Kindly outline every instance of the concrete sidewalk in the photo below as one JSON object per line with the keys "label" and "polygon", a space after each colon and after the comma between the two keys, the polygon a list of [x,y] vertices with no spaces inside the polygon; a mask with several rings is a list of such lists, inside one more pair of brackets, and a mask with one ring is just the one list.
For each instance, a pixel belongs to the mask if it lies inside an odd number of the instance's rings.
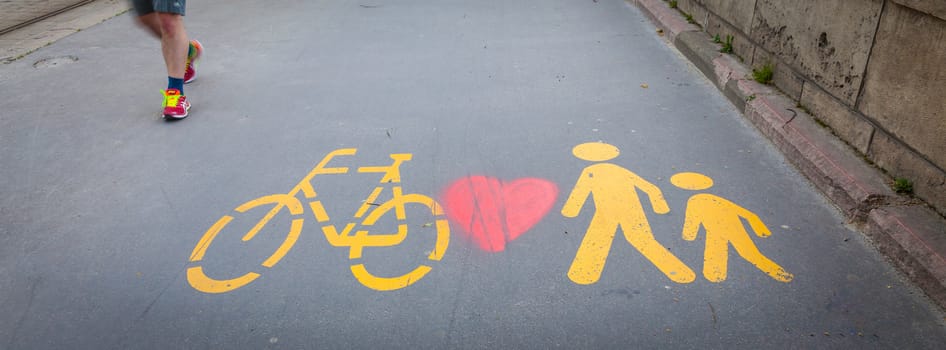
{"label": "concrete sidewalk", "polygon": [[131,4],[126,0],[60,0],[38,1],[9,0],[0,2],[0,58],[0,63],[9,63],[26,55],[42,47],[129,10]]}
{"label": "concrete sidewalk", "polygon": [[679,11],[670,8],[664,0],[627,0],[635,4],[657,24],[668,40],[700,69],[735,106],[764,134],[772,140],[780,150],[807,178],[872,239],[878,249],[942,308],[946,309],[946,219],[917,200],[895,193],[891,188],[892,179],[868,164],[850,147],[815,122],[813,117],[797,106],[797,103],[772,87],[755,82],[752,78],[750,69],[733,56],[720,53],[720,45],[712,42],[712,38],[697,26],[689,23]]}
{"label": "concrete sidewalk", "polygon": [[61,13],[93,1],[94,0],[43,0],[37,1],[15,0],[4,0],[0,2],[0,34],[6,33],[20,27],[43,20],[56,14]]}

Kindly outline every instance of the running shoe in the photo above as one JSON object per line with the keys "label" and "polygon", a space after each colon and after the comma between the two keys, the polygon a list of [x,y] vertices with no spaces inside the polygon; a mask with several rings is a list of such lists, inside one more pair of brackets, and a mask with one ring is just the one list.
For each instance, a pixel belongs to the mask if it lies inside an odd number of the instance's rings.
{"label": "running shoe", "polygon": [[196,72],[194,67],[197,61],[202,55],[204,49],[199,41],[195,40],[191,40],[189,44],[193,49],[189,49],[188,56],[186,62],[186,68],[184,78],[184,83],[186,84],[191,82],[196,79]]}
{"label": "running shoe", "polygon": [[176,89],[168,89],[163,91],[164,99],[164,107],[163,114],[166,119],[172,119],[176,120],[186,118],[188,114],[188,111],[191,106],[184,95],[181,95],[180,91]]}

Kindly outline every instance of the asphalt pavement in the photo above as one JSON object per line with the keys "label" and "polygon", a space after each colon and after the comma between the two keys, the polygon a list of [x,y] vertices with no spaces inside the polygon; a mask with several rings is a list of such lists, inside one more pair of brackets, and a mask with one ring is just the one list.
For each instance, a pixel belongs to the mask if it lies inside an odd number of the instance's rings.
{"label": "asphalt pavement", "polygon": [[195,81],[184,89],[193,106],[187,120],[166,123],[160,114],[161,91],[166,81],[159,43],[134,25],[130,12],[75,34],[0,69],[0,349],[480,348],[703,348],[738,349],[899,348],[936,349],[946,342],[945,316],[895,270],[678,51],[672,48],[638,9],[621,1],[236,1],[188,4],[187,31],[207,47]]}

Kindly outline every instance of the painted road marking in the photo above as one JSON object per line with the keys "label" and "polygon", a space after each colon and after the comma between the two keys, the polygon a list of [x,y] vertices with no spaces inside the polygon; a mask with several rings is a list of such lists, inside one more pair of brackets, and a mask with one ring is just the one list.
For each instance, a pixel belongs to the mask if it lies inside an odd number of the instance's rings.
{"label": "painted road marking", "polygon": [[[659,188],[630,171],[617,165],[603,162],[616,158],[620,153],[617,147],[603,143],[584,143],[573,148],[573,155],[581,159],[597,163],[585,168],[562,209],[562,216],[577,217],[589,196],[593,198],[595,209],[591,222],[567,274],[572,281],[579,284],[593,284],[599,280],[618,228],[624,233],[625,239],[671,280],[678,283],[689,283],[695,281],[695,273],[654,238],[637,190],[646,194],[655,214],[666,214],[670,210]],[[767,237],[772,233],[756,214],[724,198],[700,192],[688,200],[682,234],[683,240],[694,241],[702,226],[706,237],[703,272],[704,277],[713,283],[726,280],[728,268],[728,248],[730,243],[739,255],[777,281],[790,282],[794,276],[762,254],[752,241],[742,221],[747,220],[751,229],[760,237]],[[678,173],[671,178],[671,183],[682,189],[701,191],[713,187],[713,180],[705,175],[694,173]]]}
{"label": "painted road marking", "polygon": [[[328,167],[329,162],[338,157],[356,156],[357,148],[348,148],[331,151],[289,193],[264,196],[247,202],[236,208],[236,213],[244,213],[259,206],[274,205],[272,209],[243,236],[242,240],[247,243],[282,210],[286,208],[293,217],[290,230],[282,244],[271,256],[261,263],[262,267],[271,268],[279,262],[295,244],[302,230],[304,207],[297,197],[300,192],[310,201],[308,207],[317,221],[323,224],[322,230],[327,242],[335,247],[349,247],[349,260],[361,259],[364,247],[390,247],[402,243],[408,234],[408,226],[403,222],[407,219],[404,205],[414,203],[426,206],[435,220],[434,226],[436,230],[434,246],[427,258],[431,261],[440,261],[445,253],[449,243],[449,225],[440,204],[426,195],[409,193],[404,194],[401,185],[400,165],[412,159],[412,154],[403,153],[391,154],[392,164],[384,166],[370,166],[357,168],[359,173],[383,173],[378,185],[353,215],[353,219],[362,219],[356,231],[356,222],[348,222],[339,233],[336,226],[328,223],[332,220],[313,187],[313,182],[318,175],[343,175],[349,172],[349,167]],[[420,265],[408,272],[398,276],[388,277],[377,276],[369,272],[364,264],[355,262],[350,267],[353,276],[366,287],[377,290],[388,291],[406,287],[422,279],[432,268],[426,265]],[[191,286],[197,290],[208,293],[224,293],[243,287],[260,277],[260,273],[252,271],[232,279],[216,279],[208,276],[200,265],[187,268],[187,277]],[[233,220],[233,216],[225,215],[207,230],[195,247],[189,260],[195,263],[203,261],[207,249],[226,226]],[[393,209],[398,222],[396,232],[387,234],[369,233],[369,229]],[[379,196],[385,188],[390,188],[392,198],[382,203],[376,203]]]}
{"label": "painted road marking", "polygon": [[[577,217],[590,196],[594,203],[595,211],[587,231],[567,274],[572,281],[579,284],[592,284],[598,281],[607,259],[617,230],[621,229],[626,240],[650,261],[671,280],[678,283],[689,283],[695,280],[695,273],[655,239],[653,235],[637,190],[644,192],[648,197],[653,210],[658,214],[665,214],[670,210],[659,188],[629,170],[611,163],[596,163],[585,168],[563,207],[561,212],[564,217]],[[573,154],[580,159],[595,162],[602,162],[610,160],[618,156],[619,150],[612,145],[601,143],[587,143],[576,146],[573,150]]]}
{"label": "painted road marking", "polygon": [[[247,202],[234,209],[238,215],[262,206],[274,207],[241,238],[247,243],[284,208],[292,217],[291,226],[282,244],[260,266],[268,268],[275,266],[297,242],[303,226],[305,207],[297,196],[302,193],[327,242],[332,246],[349,248],[350,269],[355,279],[368,288],[383,291],[397,290],[414,284],[430,272],[433,267],[422,264],[404,274],[390,277],[373,275],[360,260],[365,247],[391,247],[402,244],[408,233],[406,205],[413,203],[427,207],[436,221],[428,225],[436,227],[434,247],[426,258],[431,261],[440,261],[446,253],[450,236],[449,220],[458,225],[480,249],[491,252],[503,252],[508,244],[530,230],[543,219],[554,205],[558,194],[558,187],[550,181],[538,178],[523,178],[507,182],[490,176],[469,176],[453,182],[444,192],[445,209],[432,198],[422,194],[402,193],[400,166],[412,159],[411,153],[390,153],[391,165],[357,167],[357,173],[382,173],[378,184],[353,214],[351,221],[337,227],[316,192],[313,182],[317,176],[349,174],[349,167],[328,167],[335,158],[356,156],[357,148],[346,148],[329,152],[289,193],[268,195]],[[585,285],[596,283],[600,277],[619,229],[626,240],[669,279],[677,283],[692,283],[697,274],[655,238],[648,220],[648,211],[665,215],[670,209],[659,187],[624,167],[608,162],[620,156],[620,150],[612,145],[599,142],[576,145],[572,151],[574,157],[594,163],[584,168],[561,209],[561,215],[570,218],[578,217],[590,197],[595,206],[590,223],[566,274],[573,283]],[[708,193],[697,193],[688,199],[681,237],[687,241],[695,241],[702,227],[705,239],[703,275],[708,281],[718,283],[727,279],[730,244],[738,255],[777,281],[789,282],[795,277],[759,251],[742,221],[759,237],[767,237],[772,233],[756,214],[724,198]],[[194,289],[208,293],[224,293],[243,287],[260,277],[260,273],[252,271],[230,279],[212,279],[200,265],[187,268],[187,279]],[[189,261],[196,263],[202,262],[208,248],[235,216],[225,215],[207,230],[194,248]],[[713,187],[713,180],[706,175],[688,172],[674,175],[671,180],[672,185],[686,190],[703,191]],[[378,221],[393,210],[397,223],[393,233],[369,232]],[[378,199],[386,189],[391,193],[391,199],[380,203]],[[645,206],[639,193],[646,195],[649,206]]]}
{"label": "painted road marking", "polygon": [[550,181],[536,178],[525,178],[507,182],[489,176],[469,176],[456,181],[450,185],[444,193],[443,200],[446,206],[448,217],[461,228],[464,233],[481,249],[490,252],[500,252],[505,250],[507,242],[512,242],[544,218],[554,205],[558,192],[557,186]]}
{"label": "painted road marking", "polygon": [[[706,279],[713,282],[720,282],[726,280],[728,265],[728,248],[730,243],[738,254],[777,281],[789,283],[794,277],[773,261],[763,255],[752,241],[742,221],[744,218],[749,224],[751,229],[760,237],[767,237],[772,233],[756,214],[724,198],[710,194],[701,193],[693,196],[688,200],[682,235],[684,240],[691,241],[696,239],[700,226],[704,228],[706,240],[703,273]],[[671,178],[671,183],[680,188],[699,191],[712,187],[713,183],[712,179],[704,175],[696,173],[678,173]]]}

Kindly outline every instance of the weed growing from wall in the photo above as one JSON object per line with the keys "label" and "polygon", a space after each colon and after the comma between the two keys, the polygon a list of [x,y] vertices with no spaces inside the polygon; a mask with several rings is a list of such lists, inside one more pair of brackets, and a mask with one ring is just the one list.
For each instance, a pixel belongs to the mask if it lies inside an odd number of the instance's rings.
{"label": "weed growing from wall", "polygon": [[734,37],[731,35],[727,35],[726,38],[725,42],[722,42],[722,47],[719,52],[731,54],[734,52],[733,49],[733,41]]}
{"label": "weed growing from wall", "polygon": [[761,67],[757,69],[753,69],[752,74],[755,81],[764,84],[771,84],[774,74],[774,70],[772,64],[766,64]]}

